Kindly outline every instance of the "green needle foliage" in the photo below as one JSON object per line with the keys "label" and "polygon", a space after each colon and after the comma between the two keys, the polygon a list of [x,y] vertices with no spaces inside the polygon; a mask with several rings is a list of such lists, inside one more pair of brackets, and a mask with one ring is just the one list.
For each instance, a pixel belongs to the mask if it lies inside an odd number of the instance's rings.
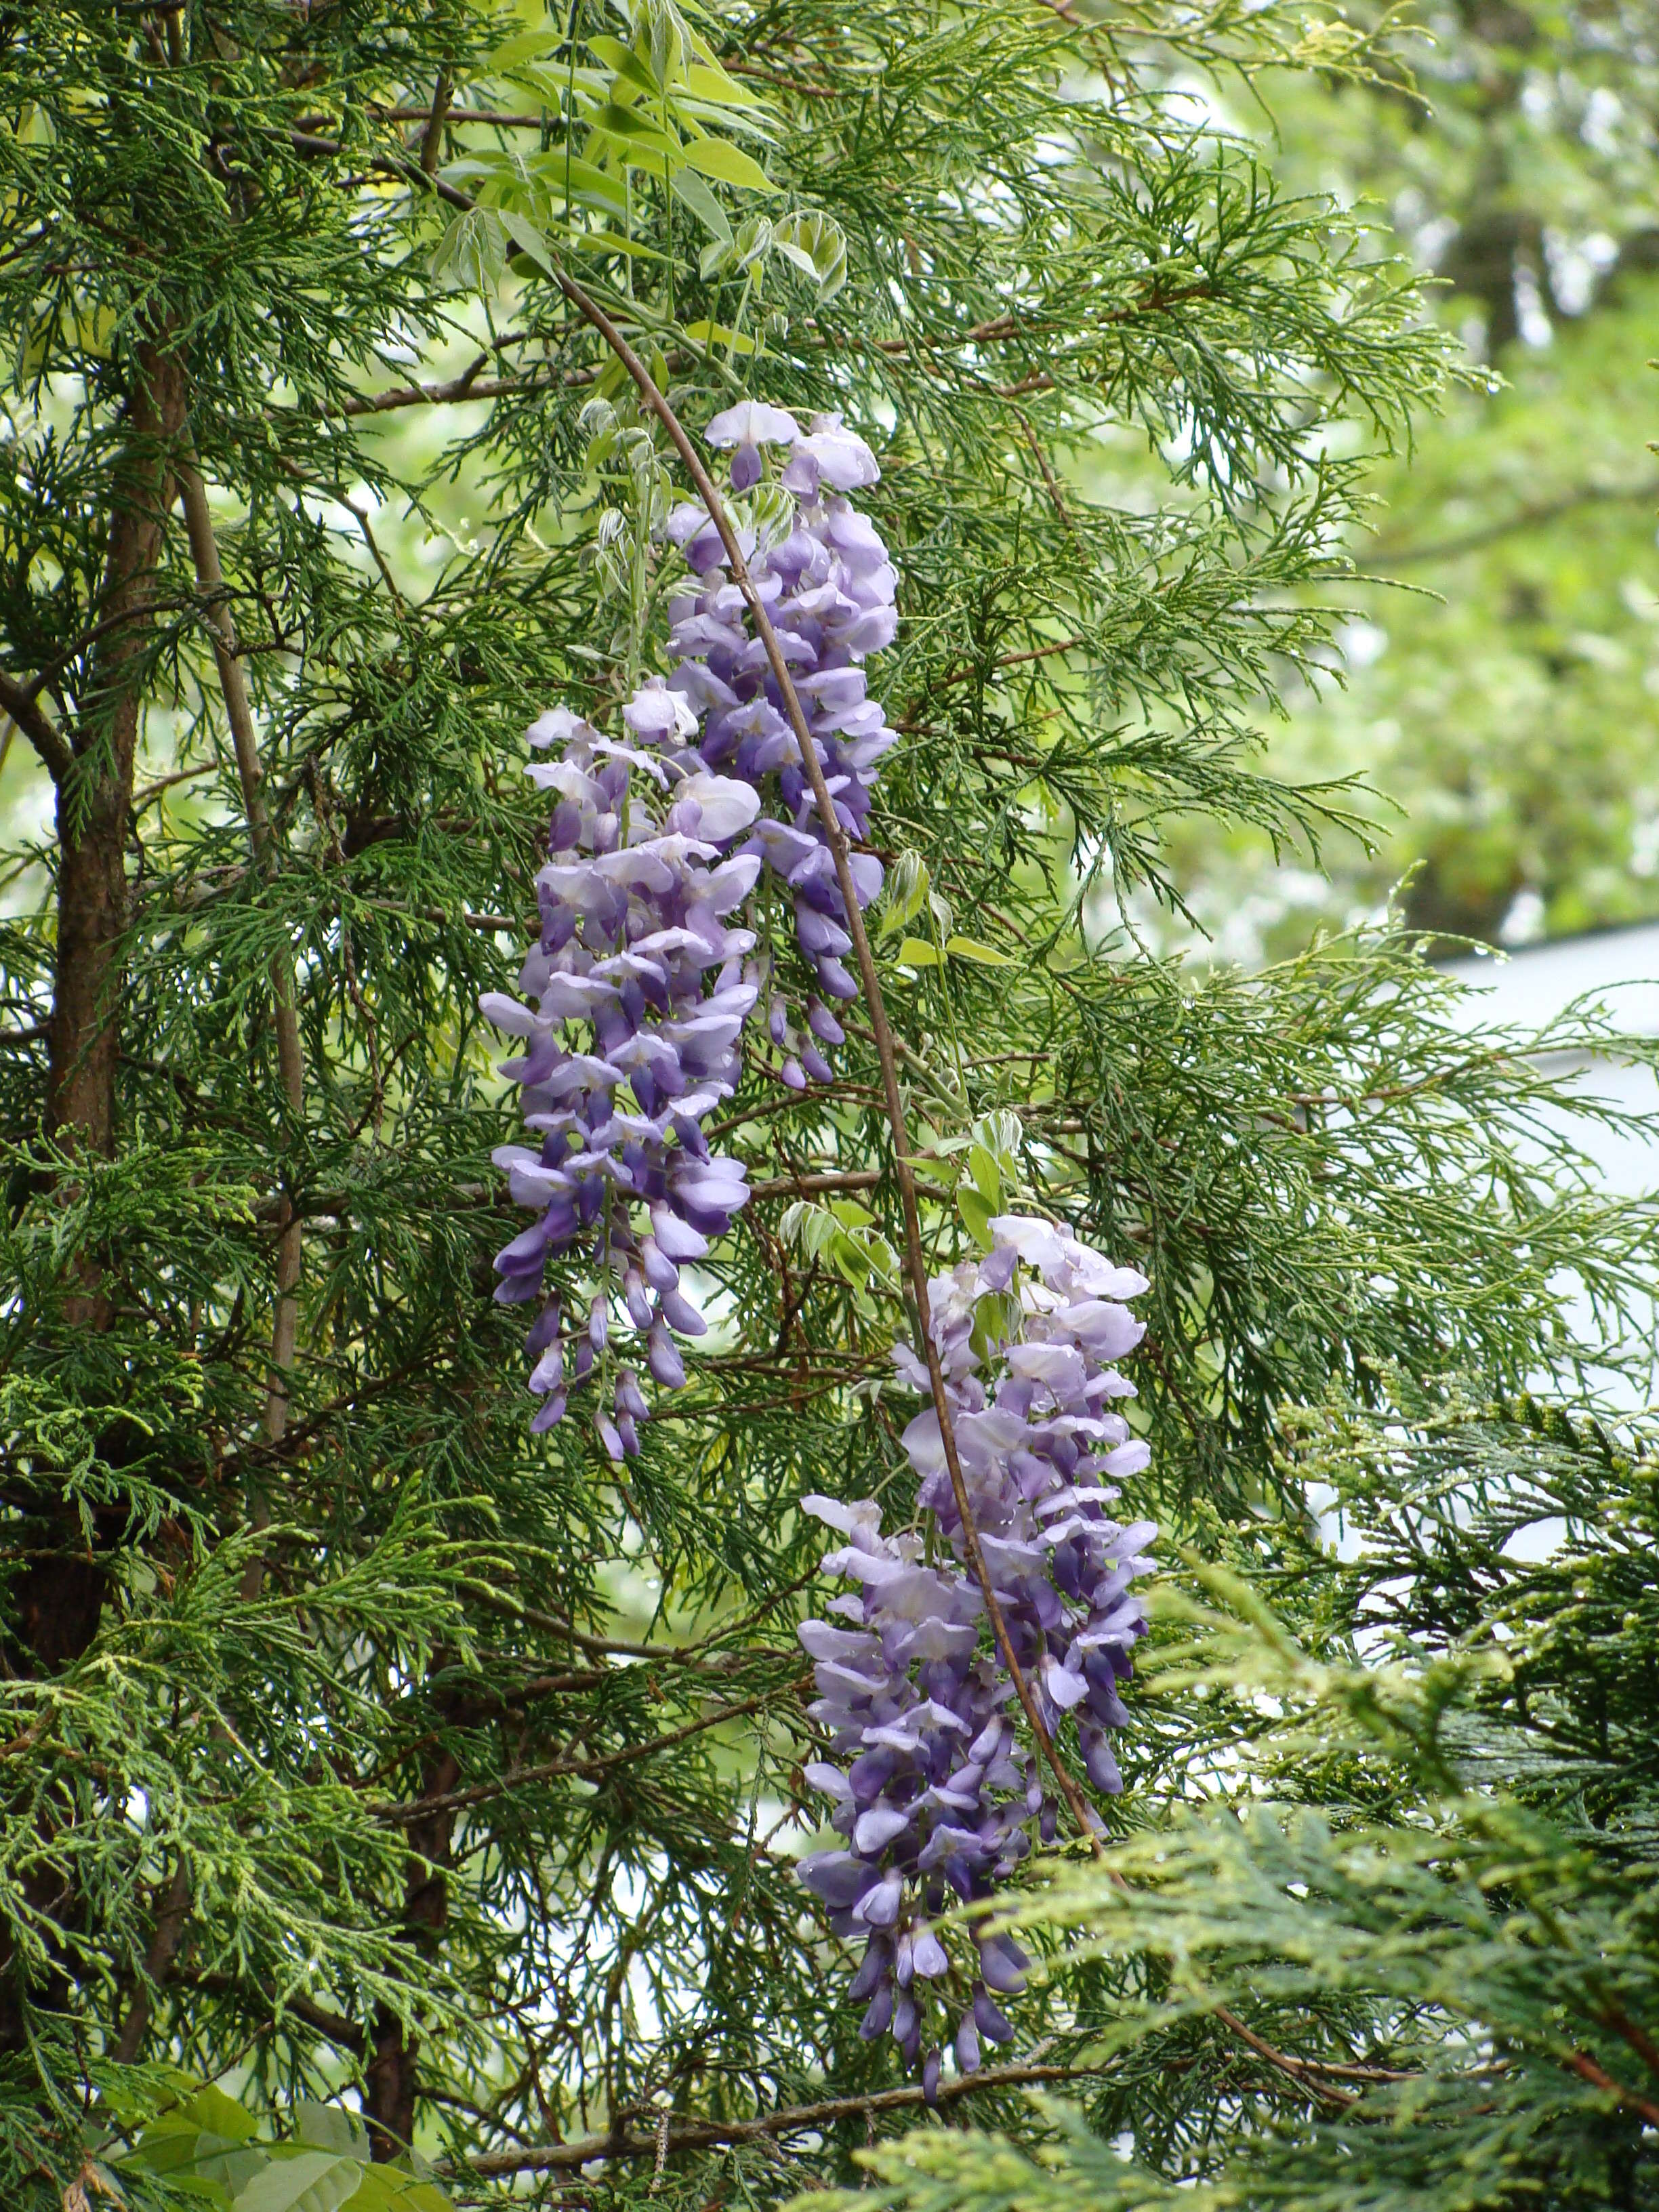
{"label": "green needle foliage", "polygon": [[[1202,1568],[1185,1592],[1171,1589],[1149,1693],[1211,1715],[1199,1729],[1234,1751],[1206,1780],[1203,1812],[1165,1803],[1096,1866],[1060,1871],[1015,1914],[1076,1935],[1067,1960],[1097,1960],[1115,1997],[1090,2055],[1100,2077],[1086,2106],[1042,2101],[1039,2148],[943,2129],[907,2137],[875,2154],[880,2203],[914,2211],[1164,2205],[1334,2207],[1645,2206],[1655,2202],[1659,1959],[1652,1724],[1654,1459],[1534,1407],[1445,1403],[1406,1441],[1363,1419],[1329,1424],[1301,1465],[1335,1479],[1358,1556],[1346,1565],[1328,1550],[1287,1575]],[[1565,1533],[1541,1563],[1516,1541],[1543,1525]]]}
{"label": "green needle foliage", "polygon": [[[813,1755],[794,1626],[822,1539],[796,1511],[807,1490],[909,1506],[886,1385],[902,1239],[873,1038],[856,1009],[835,1085],[802,1098],[747,1072],[720,1132],[755,1202],[707,1265],[716,1322],[639,1460],[614,1468],[576,1418],[532,1437],[518,1323],[492,1302],[492,1255],[520,1226],[490,1154],[514,1133],[479,994],[509,987],[534,927],[545,811],[520,776],[526,725],[562,701],[603,720],[658,665],[674,564],[653,533],[684,489],[667,439],[559,278],[574,279],[697,432],[745,392],[804,415],[840,407],[881,452],[871,507],[902,574],[896,647],[874,665],[903,744],[883,764],[876,848],[890,865],[875,922],[934,1265],[974,1250],[988,1206],[1058,1212],[1153,1279],[1135,1417],[1154,1446],[1133,1499],[1281,1608],[1285,1712],[1352,1709],[1301,1775],[1304,1805],[1236,1850],[1309,1868],[1310,1917],[1372,1944],[1343,1988],[1283,1984],[1322,2055],[1350,2032],[1395,2070],[1470,2089],[1426,1997],[1407,1989],[1434,1887],[1497,1976],[1502,1934],[1480,1919],[1481,1852],[1519,1850],[1521,1810],[1481,1825],[1443,1741],[1456,1700],[1376,1670],[1358,1579],[1312,1541],[1308,1482],[1363,1468],[1352,1510],[1392,1528],[1389,1481],[1429,1466],[1454,1500],[1603,1463],[1447,1411],[1644,1357],[1633,1334],[1650,1226],[1607,1204],[1563,1151],[1557,1069],[1595,1032],[1564,1029],[1553,1059],[1469,1034],[1410,941],[1354,941],[1253,979],[1191,979],[1149,956],[1123,917],[1135,897],[1173,898],[1170,831],[1182,820],[1318,836],[1346,804],[1296,793],[1251,756],[1262,702],[1327,650],[1340,547],[1363,508],[1361,443],[1389,445],[1449,374],[1407,270],[1377,255],[1356,218],[1282,190],[1192,88],[1273,66],[1363,72],[1369,51],[1338,19],[1156,0],[1120,10],[1109,31],[1068,8],[71,1],[0,13],[0,667],[11,773],[32,778],[0,944],[0,2197],[28,2211],[234,2202],[247,2212],[459,2202],[776,2203],[914,2115],[890,2045],[866,2045],[842,1948],[792,1872],[813,1820],[799,1767]],[[1124,1937],[1097,1887],[1039,1889],[1054,1928],[1085,1929],[975,2110],[1039,2133],[1022,2083],[1126,2052],[1109,2115],[1149,2191],[1267,2154],[1291,2076],[1274,2080],[1162,1960],[1209,1957],[1225,1879],[1221,1826],[1169,1863],[1168,1911]],[[1181,1681],[1172,1652],[1123,1736],[1131,1854],[1200,1789],[1295,1764],[1218,1677]],[[1545,1983],[1587,1990],[1589,1947],[1638,1944],[1616,1869],[1533,1767],[1514,1785],[1553,1916]],[[1536,2046],[1549,2142],[1611,2158],[1619,2091],[1561,2086],[1563,2046],[1624,2079],[1616,2030]],[[1266,1917],[1224,1967],[1338,1973],[1335,1936],[1297,1948]],[[1493,1529],[1439,1508],[1445,1542],[1480,1545],[1479,1605],[1505,1574]],[[1467,1674],[1495,1759],[1534,1726]],[[1358,1838],[1431,1790],[1385,1878]],[[1133,456],[1139,489],[1120,500],[1078,489],[1101,454]],[[1462,1651],[1486,1614],[1399,1629]]]}

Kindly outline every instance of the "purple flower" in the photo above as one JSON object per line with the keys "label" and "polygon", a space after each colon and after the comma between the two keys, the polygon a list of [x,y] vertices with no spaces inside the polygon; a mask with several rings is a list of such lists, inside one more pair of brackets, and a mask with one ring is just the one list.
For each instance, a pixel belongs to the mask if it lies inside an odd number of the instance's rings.
{"label": "purple flower", "polygon": [[[890,2014],[895,2036],[919,2050],[927,1984],[946,1974],[949,1960],[930,1923],[953,1894],[965,1902],[987,1898],[1057,1823],[1046,1775],[1019,1735],[1014,1689],[991,1638],[945,1457],[937,1412],[930,1402],[903,1432],[922,1507],[944,1540],[931,1559],[920,1534],[883,1533],[877,1504],[805,1497],[803,1505],[846,1540],[823,1559],[824,1571],[859,1587],[828,1608],[850,1626],[810,1620],[799,1630],[819,1693],[808,1711],[828,1738],[828,1754],[806,1772],[810,1785],[834,1801],[829,1819],[848,1848],[803,1863],[802,1876],[828,1905],[836,1931],[883,1930],[866,1950],[860,1996],[896,1986],[911,2010]],[[1119,1693],[1146,1616],[1130,1584],[1150,1570],[1151,1524],[1112,1520],[1116,1478],[1141,1470],[1149,1455],[1111,1407],[1134,1389],[1104,1360],[1138,1340],[1139,1328],[1116,1301],[1148,1286],[1047,1222],[1006,1216],[993,1222],[993,1250],[933,1280],[929,1314],[969,1499],[1013,1645],[1047,1728],[1062,1746],[1073,1714],[1085,1770],[1097,1789],[1121,1788],[1108,1738],[1128,1717]],[[994,1998],[1023,1990],[1030,1961],[1009,1937],[979,1923],[972,2008],[954,2030],[958,2068],[976,2068],[982,2039],[1004,2043],[1014,2031]],[[927,1369],[907,1344],[893,1355],[902,1381],[927,1392]],[[811,1870],[834,1863],[833,1881]]]}
{"label": "purple flower", "polygon": [[759,401],[744,401],[715,416],[705,433],[709,445],[716,448],[736,447],[731,473],[734,490],[744,492],[758,482],[763,470],[759,451],[761,445],[799,441],[800,431],[793,417],[785,411]]}
{"label": "purple flower", "polygon": [[[647,678],[620,710],[625,738],[611,738],[567,707],[552,708],[531,726],[529,776],[553,801],[546,861],[536,881],[541,927],[512,994],[487,993],[480,1010],[522,1048],[500,1071],[520,1086],[528,1142],[495,1154],[514,1199],[536,1218],[497,1255],[498,1301],[541,1306],[527,1340],[539,1432],[562,1418],[568,1390],[611,1371],[614,1333],[630,1328],[645,1339],[644,1365],[664,1389],[684,1385],[684,1366],[669,1334],[702,1334],[705,1320],[679,1289],[680,1266],[705,1259],[749,1197],[743,1164],[712,1154],[702,1126],[738,1084],[746,1027],[763,994],[773,1006],[774,1073],[791,1089],[834,1079],[824,1050],[845,1035],[823,1000],[854,999],[859,987],[842,961],[852,941],[831,854],[777,684],[710,515],[694,500],[669,515],[664,535],[684,551],[687,586],[669,605],[671,674]],[[756,592],[770,612],[842,828],[856,841],[865,837],[878,761],[896,738],[866,690],[863,660],[892,640],[896,579],[878,533],[841,495],[878,480],[871,448],[836,416],[816,416],[805,435],[787,411],[746,399],[709,423],[709,444],[734,450],[733,483],[741,491],[760,481],[764,447],[787,445],[786,521],[763,536],[739,508],[732,518]],[[813,981],[803,1032],[776,958],[737,917],[767,867],[789,890],[797,953]],[[607,1454],[632,1456],[648,1408],[631,1375],[595,1428]],[[563,1261],[586,1273],[582,1323],[573,1330],[544,1289],[548,1267]],[[855,897],[863,907],[881,890],[881,863],[861,851],[851,855]]]}

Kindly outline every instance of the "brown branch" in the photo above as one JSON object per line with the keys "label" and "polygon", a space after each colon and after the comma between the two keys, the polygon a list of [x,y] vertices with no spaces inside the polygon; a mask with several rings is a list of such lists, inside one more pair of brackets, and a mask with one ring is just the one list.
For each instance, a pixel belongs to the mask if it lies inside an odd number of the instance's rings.
{"label": "brown branch", "polygon": [[183,1933],[189,1906],[189,1885],[185,1863],[179,1856],[157,1910],[155,1925],[141,1982],[111,2052],[118,2063],[131,2063],[137,2057],[152,2017],[155,1992],[166,1979]]}
{"label": "brown branch", "polygon": [[0,708],[27,738],[57,785],[62,786],[73,767],[73,755],[69,744],[30,690],[0,672]]}
{"label": "brown branch", "polygon": [[1659,2127],[1659,2103],[1626,2088],[1586,2053],[1574,2050],[1567,2053],[1565,2063],[1584,2080],[1613,2098],[1620,2106],[1638,2114],[1650,2126]]}
{"label": "brown branch", "polygon": [[1659,2045],[1650,2034],[1631,2018],[1620,2004],[1610,2001],[1598,2015],[1601,2024],[1620,2037],[1638,2055],[1650,2072],[1659,2075]]}
{"label": "brown branch", "polygon": [[1026,441],[1037,464],[1051,501],[1064,527],[1079,554],[1082,550],[1073,519],[1054,473],[1029,417],[1024,410],[1016,407],[1013,410],[1020,424]]}
{"label": "brown branch", "polygon": [[[1089,641],[1086,637],[1078,635],[997,658],[989,664],[993,671],[1008,668],[1085,647]],[[978,664],[969,662],[963,665],[936,679],[932,688],[936,690],[968,680],[979,672]]]}
{"label": "brown branch", "polygon": [[596,1656],[623,1656],[724,1674],[732,1671],[729,1662],[756,1657],[796,1656],[793,1650],[787,1653],[753,1651],[708,1660],[702,1656],[712,1646],[758,1622],[769,1611],[817,1578],[816,1567],[776,1594],[749,1616],[719,1629],[695,1644],[678,1647],[598,1638],[580,1630],[562,1615],[532,1607],[485,1585],[468,1583],[469,1591],[488,1607],[526,1625],[565,1637],[579,1649]]}
{"label": "brown branch", "polygon": [[[569,1776],[592,1780],[623,1766],[657,1754],[726,1722],[754,1712],[769,1701],[767,1692],[723,1707],[682,1728],[596,1759],[563,1758],[509,1771],[493,1781],[406,1802],[383,1804],[374,1808],[378,1817],[392,1825],[405,1825],[437,1814],[452,1814],[494,1799],[518,1788]],[[811,1680],[805,1676],[798,1687]]]}
{"label": "brown branch", "polygon": [[1218,2005],[1213,2008],[1213,2016],[1249,2047],[1280,2072],[1297,2082],[1314,2096],[1343,2110],[1358,2102],[1357,2095],[1335,2088],[1328,2081],[1310,2077],[1326,2075],[1330,2069],[1291,2057],[1251,2030],[1228,2008]]}
{"label": "brown branch", "polygon": [[570,388],[588,385],[595,380],[592,370],[568,370],[556,376],[532,373],[522,376],[481,377],[477,371],[488,356],[482,356],[469,369],[445,383],[430,386],[413,384],[378,394],[349,397],[340,404],[339,414],[351,417],[418,405],[456,404],[466,401],[521,395],[551,387]]}
{"label": "brown branch", "polygon": [[441,149],[442,133],[453,93],[453,77],[448,69],[445,67],[439,70],[430,114],[423,118],[426,126],[420,147],[419,161],[422,172],[430,179],[435,173]]}
{"label": "brown branch", "polygon": [[769,1180],[749,1185],[751,1198],[760,1200],[832,1191],[875,1188],[884,1179],[881,1170],[860,1170],[812,1172]]}
{"label": "brown branch", "polygon": [[[264,771],[204,481],[186,444],[178,460],[177,472],[198,588],[208,607],[216,664],[229,724],[255,867],[268,878],[273,872],[277,854],[262,790]],[[295,1353],[298,1311],[296,1291],[302,1259],[301,1222],[290,1206],[278,1247],[269,1381],[261,1430],[267,1445],[280,1445],[288,1426],[289,1380]],[[272,956],[270,971],[279,1072],[287,1109],[297,1125],[305,1112],[305,1073],[291,964],[281,953]],[[248,1565],[248,1597],[256,1596],[263,1565],[257,1557]]]}
{"label": "brown branch", "polygon": [[[669,2154],[767,2139],[847,2119],[907,2109],[923,2104],[925,2093],[918,2083],[785,2108],[746,2121],[671,2123],[666,2134]],[[659,2136],[655,2130],[648,2136],[618,2134],[589,2136],[570,2142],[489,2154],[468,2160],[440,2162],[440,2172],[488,2179],[515,2173],[569,2170],[601,2159],[630,2160],[656,2157]],[[1060,2083],[1100,2074],[1103,2068],[1025,2064],[983,2070],[939,2083],[934,2101],[942,2106],[966,2096],[1038,2084]]]}
{"label": "brown branch", "polygon": [[[543,113],[517,113],[450,106],[445,112],[444,123],[449,128],[471,124],[490,125],[505,128],[540,129],[546,118]],[[432,111],[428,106],[370,110],[373,121],[395,123],[429,122]],[[328,116],[317,114],[299,119],[295,128],[307,132],[331,120]]]}
{"label": "brown branch", "polygon": [[361,2054],[367,2039],[355,2023],[297,1993],[273,1996],[264,1990],[251,1991],[232,1975],[218,1973],[178,1974],[172,1978],[180,1987],[228,1997],[246,2011],[255,2011],[277,2026],[279,2014],[288,2014],[353,2054]]}
{"label": "brown branch", "polygon": [[192,768],[174,772],[159,779],[135,794],[131,803],[131,810],[136,817],[168,789],[180,783],[217,772],[218,762],[210,762]]}

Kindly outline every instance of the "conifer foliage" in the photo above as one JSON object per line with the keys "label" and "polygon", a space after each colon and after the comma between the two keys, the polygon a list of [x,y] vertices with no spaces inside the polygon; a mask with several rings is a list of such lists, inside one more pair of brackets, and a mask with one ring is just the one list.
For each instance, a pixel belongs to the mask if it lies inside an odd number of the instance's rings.
{"label": "conifer foliage", "polygon": [[[365,0],[53,0],[1,12],[0,710],[31,812],[0,926],[5,1297],[0,1357],[0,2200],[40,2212],[97,2202],[422,2212],[447,2202],[776,2203],[921,2118],[882,2170],[901,2198],[946,2137],[927,2107],[1077,2142],[1105,2203],[1117,2154],[1023,2095],[1066,2083],[1135,2154],[1133,2202],[1305,2140],[1308,2194],[1388,2142],[1387,2203],[1431,2201],[1387,2100],[1498,2140],[1511,2179],[1596,2157],[1639,2188],[1643,2002],[1589,1956],[1653,1957],[1629,1884],[1644,1829],[1599,1857],[1588,1767],[1567,1784],[1463,1648],[1506,1613],[1490,1498],[1528,1480],[1573,1486],[1575,1527],[1620,1451],[1514,1415],[1516,1392],[1577,1358],[1555,1287],[1569,1267],[1608,1340],[1638,1285],[1643,1235],[1528,1141],[1559,1079],[1457,1024],[1408,943],[1328,945],[1259,980],[1188,978],[1145,956],[1116,902],[1165,884],[1162,826],[1185,813],[1316,834],[1340,799],[1276,787],[1249,760],[1252,714],[1323,645],[1371,442],[1395,440],[1447,374],[1408,279],[1328,203],[1287,198],[1191,89],[1276,66],[1363,70],[1364,40],[1306,11],[1136,2],[1099,29],[1072,7]],[[897,1623],[872,1572],[851,1656],[917,1668],[933,1759],[855,1813],[853,1893],[800,1879],[851,1728],[904,1731],[873,1704],[824,1711],[818,1515],[955,1608]],[[952,2057],[861,2028],[848,1916],[919,1876],[925,1829],[960,1899],[1012,1881],[1026,1949],[921,1889],[927,1927],[863,1916],[890,2020],[920,1972],[956,2029]],[[1364,1590],[1310,1540],[1305,1481],[1352,1492],[1408,1652],[1379,1673]],[[1148,1523],[1172,1591],[1188,1556],[1228,1579],[1130,1686]],[[1255,1759],[1307,1803],[1158,1842],[1160,1822]],[[1534,1915],[1554,1992],[1505,2042],[1496,1899]],[[1600,1776],[1623,1755],[1561,1655],[1574,1608],[1548,1596],[1537,1662]],[[1486,1980],[1413,1981],[1449,1893]],[[1026,2153],[1011,2146],[925,2201],[1025,2201]],[[1393,1856],[1364,1838],[1412,1800],[1379,1744],[1437,1808]],[[1417,1618],[1447,1547],[1480,1543],[1455,1607]],[[950,1762],[954,1698],[979,1701],[971,1784]],[[1219,1958],[1215,1986],[1170,1979],[1173,1954]],[[1250,1882],[1276,1899],[1247,1929],[1224,1908]],[[1065,1840],[1100,1831],[1122,1891]]]}

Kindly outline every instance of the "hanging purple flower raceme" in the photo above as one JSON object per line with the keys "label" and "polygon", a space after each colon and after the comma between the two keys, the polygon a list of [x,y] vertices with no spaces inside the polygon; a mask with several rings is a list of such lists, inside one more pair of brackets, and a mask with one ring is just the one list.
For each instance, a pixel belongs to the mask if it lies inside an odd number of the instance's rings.
{"label": "hanging purple flower raceme", "polygon": [[[767,530],[743,525],[738,535],[750,579],[778,636],[840,825],[855,847],[866,838],[878,762],[896,739],[879,703],[868,698],[863,661],[894,639],[896,574],[879,534],[842,495],[878,481],[879,470],[869,447],[833,415],[816,416],[805,434],[785,411],[748,401],[716,417],[708,430],[711,445],[735,447],[732,482],[741,491],[760,482],[763,445],[790,446]],[[672,599],[670,651],[679,657],[668,682],[698,716],[700,759],[708,769],[751,784],[765,805],[744,850],[760,856],[789,890],[795,941],[817,985],[800,1018],[766,961],[752,972],[768,995],[768,1029],[781,1055],[781,1079],[793,1089],[831,1078],[824,1050],[844,1036],[832,1006],[858,996],[858,983],[844,961],[853,945],[830,848],[777,682],[740,590],[730,578],[720,536],[701,501],[676,508],[667,531],[682,546],[697,586]],[[875,855],[854,849],[848,857],[860,907],[867,907],[880,891],[884,870]]]}
{"label": "hanging purple flower raceme", "polygon": [[[706,1323],[679,1290],[680,1265],[702,1257],[749,1197],[742,1163],[711,1155],[701,1123],[738,1081],[739,1034],[757,994],[739,971],[755,934],[727,919],[752,890],[761,862],[728,849],[756,819],[759,801],[747,784],[681,767],[673,786],[660,747],[696,727],[683,704],[658,682],[647,684],[623,710],[632,743],[613,742],[564,708],[533,725],[529,740],[555,756],[528,772],[556,794],[548,862],[537,878],[543,929],[518,978],[521,1000],[487,994],[480,1008],[496,1026],[526,1039],[526,1052],[501,1070],[521,1086],[525,1119],[539,1147],[504,1146],[495,1154],[517,1203],[537,1209],[537,1220],[497,1255],[498,1303],[538,1299],[549,1257],[577,1249],[590,1255],[598,1282],[587,1310],[566,1326],[556,1300],[544,1307],[528,1338],[532,1388],[544,1401],[531,1426],[544,1431],[563,1416],[568,1383],[585,1379],[608,1346],[614,1294],[646,1342],[646,1363],[659,1382],[677,1388],[685,1376],[671,1332],[700,1335]],[[617,1376],[611,1413],[595,1416],[600,1438],[612,1458],[632,1455],[647,1406],[631,1369]]]}
{"label": "hanging purple flower raceme", "polygon": [[[858,995],[842,957],[851,946],[829,845],[776,686],[708,512],[696,501],[676,510],[668,525],[698,585],[671,605],[672,676],[649,678],[622,710],[628,739],[615,742],[563,708],[542,716],[527,734],[550,757],[526,772],[555,795],[547,863],[537,879],[542,930],[519,978],[520,999],[487,994],[481,1011],[527,1048],[501,1071],[522,1087],[526,1125],[538,1142],[497,1152],[514,1198],[538,1218],[497,1255],[499,1303],[538,1301],[550,1260],[575,1254],[590,1262],[593,1280],[580,1313],[545,1303],[526,1339],[539,1431],[562,1419],[569,1388],[608,1368],[615,1304],[646,1340],[645,1365],[665,1389],[686,1380],[673,1334],[702,1334],[706,1324],[680,1289],[679,1268],[704,1256],[748,1198],[742,1164],[711,1155],[702,1124],[738,1083],[743,1028],[761,1000],[787,1085],[830,1079],[825,1049],[844,1036],[829,1003]],[[817,417],[805,434],[784,410],[747,401],[710,423],[709,443],[734,449],[732,483],[740,495],[761,483],[763,445],[790,447],[757,526],[735,510],[755,588],[778,629],[842,828],[863,837],[877,761],[896,738],[866,692],[862,659],[892,639],[895,576],[878,536],[840,495],[878,479],[871,449],[834,416]],[[799,1029],[769,956],[744,965],[757,933],[731,921],[769,868],[789,887],[796,942],[818,986]],[[634,1455],[648,1406],[632,1369],[622,1368],[596,1430],[613,1459]],[[852,873],[861,905],[880,891],[880,862],[855,852]]]}
{"label": "hanging purple flower raceme", "polygon": [[[920,1480],[919,1502],[945,1540],[949,1555],[933,1559],[917,1534],[883,1535],[878,1504],[805,1498],[804,1505],[848,1539],[824,1559],[824,1571],[860,1586],[827,1608],[851,1626],[811,1620],[799,1630],[820,1692],[811,1715],[830,1733],[830,1758],[806,1768],[806,1780],[834,1802],[830,1819],[847,1844],[803,1860],[800,1878],[828,1907],[836,1932],[868,1939],[852,1994],[868,2002],[862,2034],[894,2033],[911,2065],[924,2053],[951,1962],[932,1924],[951,1895],[967,1902],[989,1896],[1031,1849],[1031,1830],[1052,1841],[1059,1817],[1043,1772],[1016,1729],[1017,1693],[989,1635],[981,1589],[970,1571],[936,1411],[931,1404],[907,1427],[902,1442]],[[1122,1786],[1109,1738],[1128,1718],[1120,1692],[1146,1618],[1131,1584],[1149,1570],[1150,1522],[1121,1527],[1109,1516],[1120,1479],[1141,1471],[1150,1455],[1111,1406],[1134,1389],[1110,1364],[1137,1344],[1144,1329],[1121,1303],[1148,1285],[1045,1221],[1009,1215],[994,1219],[989,1255],[933,1279],[930,1317],[970,1508],[1015,1654],[1051,1735],[1061,1741],[1066,1715],[1075,1714],[1084,1765],[1097,1788],[1113,1793]],[[994,1998],[1022,1989],[1029,1961],[1006,1935],[977,1933],[978,1971],[953,2031],[958,2069],[978,2066],[982,2041],[1005,2042],[1013,2031]],[[927,1393],[927,1371],[907,1344],[893,1355],[903,1381]],[[922,2075],[930,2096],[939,2070],[938,2046],[927,2048]]]}

